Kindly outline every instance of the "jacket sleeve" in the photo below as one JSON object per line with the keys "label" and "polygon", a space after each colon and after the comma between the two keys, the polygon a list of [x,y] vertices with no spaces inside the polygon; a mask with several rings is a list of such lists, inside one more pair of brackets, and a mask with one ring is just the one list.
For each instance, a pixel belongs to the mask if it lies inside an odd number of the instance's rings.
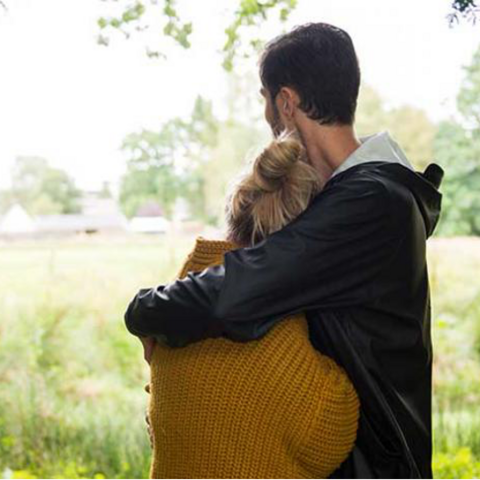
{"label": "jacket sleeve", "polygon": [[353,180],[340,182],[317,195],[307,209],[286,226],[252,247],[236,249],[225,254],[223,265],[209,267],[201,272],[191,272],[183,279],[155,287],[141,289],[129,305],[124,317],[127,329],[134,335],[159,335],[172,347],[183,346],[202,339],[223,336],[235,341],[247,341],[260,338],[278,321],[287,315],[310,309],[328,309],[366,304],[378,297],[389,286],[375,280],[394,256],[403,237],[401,215],[397,204],[393,209],[391,197],[386,187],[378,180],[366,176]]}

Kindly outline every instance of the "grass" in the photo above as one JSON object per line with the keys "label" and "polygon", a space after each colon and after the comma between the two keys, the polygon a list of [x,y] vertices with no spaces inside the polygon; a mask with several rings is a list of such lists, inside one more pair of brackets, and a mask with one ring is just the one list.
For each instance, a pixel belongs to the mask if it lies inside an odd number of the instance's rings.
{"label": "grass", "polygon": [[[0,477],[19,478],[149,478],[150,448],[144,420],[148,397],[143,388],[149,377],[148,365],[143,361],[141,343],[126,332],[122,316],[129,301],[139,288],[167,282],[173,278],[194,241],[193,237],[91,237],[61,240],[27,241],[0,244],[0,352]],[[480,239],[433,239],[429,245],[430,275],[433,294],[434,325],[434,405],[435,475],[440,478],[471,478],[480,476],[480,420],[475,414],[480,397],[480,367],[478,355],[480,350],[480,285],[476,279],[480,268]]]}

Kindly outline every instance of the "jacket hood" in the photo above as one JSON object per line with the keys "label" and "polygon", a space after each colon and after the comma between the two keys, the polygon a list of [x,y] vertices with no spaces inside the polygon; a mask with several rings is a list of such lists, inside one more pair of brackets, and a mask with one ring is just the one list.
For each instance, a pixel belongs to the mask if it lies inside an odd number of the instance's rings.
{"label": "jacket hood", "polygon": [[387,130],[368,136],[360,137],[361,146],[354,151],[333,173],[330,179],[354,166],[373,162],[382,164],[382,170],[394,181],[399,181],[412,191],[423,217],[428,237],[432,235],[440,217],[442,194],[438,191],[444,174],[443,169],[435,163],[431,163],[424,172],[417,172],[414,168],[397,142],[393,140]]}
{"label": "jacket hood", "polygon": [[442,194],[439,190],[443,177],[444,173],[443,169],[435,163],[431,163],[427,167],[424,172],[412,171],[397,165],[385,165],[385,169],[391,172],[390,177],[393,180],[401,183],[409,189],[413,194],[423,218],[428,239],[433,234],[439,219],[441,211]]}

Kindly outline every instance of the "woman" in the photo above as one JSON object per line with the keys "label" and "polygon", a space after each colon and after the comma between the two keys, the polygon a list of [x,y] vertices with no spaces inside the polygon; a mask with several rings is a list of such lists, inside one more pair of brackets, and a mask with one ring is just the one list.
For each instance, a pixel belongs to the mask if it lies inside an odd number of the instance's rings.
{"label": "woman", "polygon": [[[355,391],[344,371],[332,360],[316,351],[309,341],[308,325],[304,314],[295,314],[279,322],[262,338],[249,342],[235,342],[222,337],[200,341],[181,348],[171,348],[163,344],[156,344],[151,359],[150,400],[148,411],[153,450],[153,455],[150,478],[324,478],[330,475],[349,454],[355,441],[359,414],[359,401]],[[285,225],[304,211],[321,186],[316,171],[304,159],[306,153],[299,142],[284,134],[274,141],[262,152],[234,186],[228,198],[226,210],[228,231],[226,240],[210,240],[198,237],[179,274],[181,279],[190,271],[200,271],[209,266],[223,263],[223,254],[230,250],[254,244]]]}

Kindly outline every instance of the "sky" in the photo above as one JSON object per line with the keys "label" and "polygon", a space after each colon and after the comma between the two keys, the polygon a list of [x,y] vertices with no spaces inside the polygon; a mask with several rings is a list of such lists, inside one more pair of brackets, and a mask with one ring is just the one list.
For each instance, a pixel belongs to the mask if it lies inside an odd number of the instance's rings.
{"label": "sky", "polygon": [[[144,39],[125,40],[116,35],[108,47],[97,45],[97,19],[112,6],[102,0],[4,0],[10,9],[6,12],[0,11],[0,188],[8,188],[11,167],[17,155],[43,156],[51,165],[68,171],[80,188],[92,190],[100,188],[104,181],[110,182],[115,193],[125,167],[125,158],[120,149],[123,138],[128,134],[146,128],[158,128],[169,118],[188,115],[198,94],[213,100],[216,113],[221,116],[225,106],[226,76],[221,66],[220,48],[224,40],[224,31],[239,0],[178,0],[178,10],[183,19],[193,21],[192,49],[184,50],[166,41],[167,60],[151,60],[144,53]],[[309,21],[322,21],[334,24],[348,31],[353,39],[360,62],[363,81],[374,87],[389,105],[409,104],[424,109],[434,122],[455,114],[455,98],[463,77],[462,65],[467,65],[480,42],[480,24],[475,26],[464,20],[451,28],[446,18],[451,0],[298,0],[298,7],[286,24],[286,28]],[[262,29],[262,35],[268,38],[277,35],[280,27],[278,21],[269,21]],[[244,61],[244,67],[256,71],[256,57]]]}

